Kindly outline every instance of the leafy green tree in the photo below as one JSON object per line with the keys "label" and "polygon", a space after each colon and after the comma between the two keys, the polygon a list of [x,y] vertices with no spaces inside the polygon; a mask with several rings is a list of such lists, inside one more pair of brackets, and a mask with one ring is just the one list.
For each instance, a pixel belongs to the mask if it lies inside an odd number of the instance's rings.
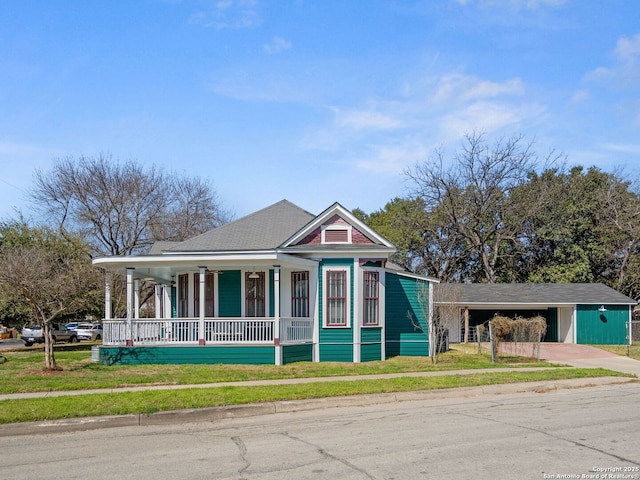
{"label": "leafy green tree", "polygon": [[23,220],[1,224],[0,229],[0,296],[4,305],[12,305],[14,313],[23,317],[26,322],[39,324],[42,328],[45,341],[45,369],[57,369],[50,324],[71,318],[91,314],[99,314],[101,305],[101,274],[91,266],[88,246],[81,239],[64,237],[48,228],[29,227]]}
{"label": "leafy green tree", "polygon": [[521,240],[523,247],[517,266],[517,281],[556,283],[565,282],[602,282],[634,298],[638,298],[640,283],[636,267],[640,250],[640,197],[631,187],[631,183],[625,180],[619,174],[604,172],[594,167],[588,169],[578,166],[567,172],[548,170],[539,175],[532,175],[529,183],[521,187],[520,194],[529,196],[538,195],[541,189],[546,189],[553,200],[546,209],[533,212]]}

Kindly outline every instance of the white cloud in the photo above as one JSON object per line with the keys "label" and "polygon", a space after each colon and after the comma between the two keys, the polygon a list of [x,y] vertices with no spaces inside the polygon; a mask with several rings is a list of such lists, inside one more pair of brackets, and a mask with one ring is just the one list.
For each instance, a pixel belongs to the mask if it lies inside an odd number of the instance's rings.
{"label": "white cloud", "polygon": [[520,128],[522,124],[536,124],[545,116],[546,110],[543,106],[534,104],[512,105],[494,102],[481,101],[470,104],[459,110],[445,115],[439,122],[441,133],[440,138],[450,141],[454,141],[473,131],[483,131],[489,134],[507,129],[512,133],[515,128]]}
{"label": "white cloud", "polygon": [[271,55],[279,53],[283,51],[291,49],[292,43],[283,38],[278,36],[274,36],[271,41],[263,46],[264,51],[268,54]]}
{"label": "white cloud", "polygon": [[463,102],[497,97],[505,95],[523,95],[525,90],[522,81],[518,78],[510,79],[501,83],[478,79],[477,77],[464,75],[457,73],[443,75],[439,81],[435,92],[432,98],[437,102]]}
{"label": "white cloud", "polygon": [[640,55],[640,33],[632,37],[624,37],[619,39],[616,46],[615,53],[616,57],[622,62],[635,62]]}
{"label": "white cloud", "polygon": [[640,155],[640,144],[634,144],[612,143],[606,143],[598,146],[607,151],[617,153],[621,153],[635,155]]}
{"label": "white cloud", "polygon": [[412,138],[402,139],[399,144],[387,145],[375,145],[371,147],[366,158],[357,159],[355,162],[357,167],[362,170],[378,174],[393,175],[400,175],[408,168],[412,166],[417,162],[426,158],[433,149],[426,141],[426,139],[418,140]]}
{"label": "white cloud", "polygon": [[588,91],[583,89],[582,90],[578,90],[574,92],[571,98],[571,102],[575,104],[581,103],[589,100],[590,99],[590,95]]}
{"label": "white cloud", "polygon": [[208,28],[225,29],[235,29],[250,28],[258,25],[262,22],[258,10],[259,2],[256,0],[219,0],[213,4],[212,8],[208,10],[198,12],[191,16],[191,23],[203,26]]}
{"label": "white cloud", "polygon": [[599,66],[586,75],[586,79],[609,84],[611,86],[627,88],[634,90],[637,89],[640,82],[640,33],[633,36],[619,38],[613,53],[616,62],[610,66]]}
{"label": "white cloud", "polygon": [[358,129],[391,130],[397,129],[402,126],[402,122],[388,114],[373,110],[356,110],[344,111],[338,108],[334,108],[335,120],[338,127],[345,127]]}

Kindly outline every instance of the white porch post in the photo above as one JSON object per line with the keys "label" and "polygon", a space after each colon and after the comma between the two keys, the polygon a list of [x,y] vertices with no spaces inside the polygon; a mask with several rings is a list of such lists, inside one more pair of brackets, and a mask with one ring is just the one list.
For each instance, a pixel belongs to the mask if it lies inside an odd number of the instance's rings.
{"label": "white porch post", "polygon": [[323,301],[320,297],[320,289],[318,279],[321,270],[318,262],[315,267],[311,269],[310,273],[309,292],[310,299],[314,299],[311,311],[313,318],[312,362],[320,362],[320,329],[323,319],[320,318],[319,311],[320,302]]}
{"label": "white porch post", "polygon": [[363,276],[359,258],[355,258],[354,261],[354,277],[353,281],[354,287],[354,293],[352,301],[353,306],[354,318],[352,319],[353,337],[353,348],[352,354],[354,363],[361,363],[361,339],[362,335],[361,314],[361,307],[360,309],[362,291],[361,280]]}
{"label": "white porch post", "polygon": [[198,329],[199,337],[199,345],[203,346],[206,344],[205,335],[205,280],[207,267],[201,265],[199,268],[199,331]]}
{"label": "white porch post", "polygon": [[283,361],[282,354],[282,347],[280,344],[280,265],[274,265],[274,336],[275,358],[275,365],[282,365]]}
{"label": "white porch post", "polygon": [[134,283],[134,318],[139,320],[140,316],[140,280],[135,278]]}
{"label": "white porch post", "polygon": [[105,276],[105,291],[104,314],[104,320],[110,320],[112,316],[112,308],[111,285],[111,281],[112,277],[110,272],[107,272]]}
{"label": "white porch post", "polygon": [[133,268],[128,267],[126,270],[126,312],[127,317],[126,322],[126,346],[133,346],[133,328],[132,324],[133,314]]}
{"label": "white porch post", "polygon": [[155,317],[156,319],[161,318],[162,318],[161,305],[162,286],[158,284],[154,284],[154,305]]}
{"label": "white porch post", "polygon": [[171,285],[163,285],[163,311],[162,318],[168,319],[171,318],[171,311],[172,307],[171,302]]}

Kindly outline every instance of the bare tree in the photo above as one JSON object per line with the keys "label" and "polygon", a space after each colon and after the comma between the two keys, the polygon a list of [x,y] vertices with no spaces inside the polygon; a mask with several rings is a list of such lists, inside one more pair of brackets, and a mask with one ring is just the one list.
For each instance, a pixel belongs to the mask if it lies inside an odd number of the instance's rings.
{"label": "bare tree", "polygon": [[88,255],[78,253],[77,246],[70,246],[64,251],[45,247],[41,245],[22,245],[4,249],[0,253],[0,294],[6,301],[24,304],[25,308],[42,328],[45,341],[45,369],[57,369],[50,325],[57,319],[90,311],[100,304],[101,288],[98,272],[91,267]]}
{"label": "bare tree", "polygon": [[429,355],[435,364],[439,355],[447,351],[450,333],[461,329],[460,308],[457,303],[459,299],[459,292],[443,284],[430,284],[425,281],[417,281],[417,298],[422,321],[409,314],[410,319],[415,329],[428,335],[429,349]]}
{"label": "bare tree", "polygon": [[[442,247],[456,249],[455,256],[461,259],[467,270],[460,275],[476,281],[495,283],[499,277],[499,269],[517,242],[526,221],[526,214],[536,209],[543,208],[547,199],[541,196],[537,198],[522,198],[511,193],[527,181],[529,174],[539,166],[540,161],[534,154],[531,143],[525,143],[522,136],[499,140],[492,146],[488,145],[484,134],[466,135],[461,151],[455,153],[452,164],[447,162],[442,151],[437,152],[435,157],[417,165],[405,173],[413,183],[413,196],[422,199],[439,226],[435,231],[446,232],[447,243]],[[557,161],[559,157],[552,153],[542,161],[547,166]],[[450,251],[445,257],[453,258]]]}
{"label": "bare tree", "polygon": [[48,217],[56,221],[61,232],[78,234],[87,240],[98,254],[119,255],[144,252],[157,240],[182,240],[225,223],[231,217],[221,206],[212,188],[203,180],[166,173],[155,167],[144,167],[132,161],[118,161],[107,154],[95,157],[60,158],[49,171],[37,170],[32,198]]}

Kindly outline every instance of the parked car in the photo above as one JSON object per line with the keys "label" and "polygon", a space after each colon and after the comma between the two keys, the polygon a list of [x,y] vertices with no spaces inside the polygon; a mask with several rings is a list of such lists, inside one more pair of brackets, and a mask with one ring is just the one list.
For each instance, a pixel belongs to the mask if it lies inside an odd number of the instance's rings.
{"label": "parked car", "polygon": [[80,323],[75,330],[76,333],[79,340],[91,340],[93,341],[102,339],[103,330],[102,325],[98,324],[84,323]]}
{"label": "parked car", "polygon": [[[39,325],[30,325],[23,328],[21,333],[22,339],[26,346],[31,346],[35,343],[44,343],[44,339],[42,327]],[[66,341],[70,343],[74,343],[78,341],[78,337],[75,331],[67,329],[65,325],[60,325],[53,323],[51,326],[52,335],[54,343],[60,341]]]}

